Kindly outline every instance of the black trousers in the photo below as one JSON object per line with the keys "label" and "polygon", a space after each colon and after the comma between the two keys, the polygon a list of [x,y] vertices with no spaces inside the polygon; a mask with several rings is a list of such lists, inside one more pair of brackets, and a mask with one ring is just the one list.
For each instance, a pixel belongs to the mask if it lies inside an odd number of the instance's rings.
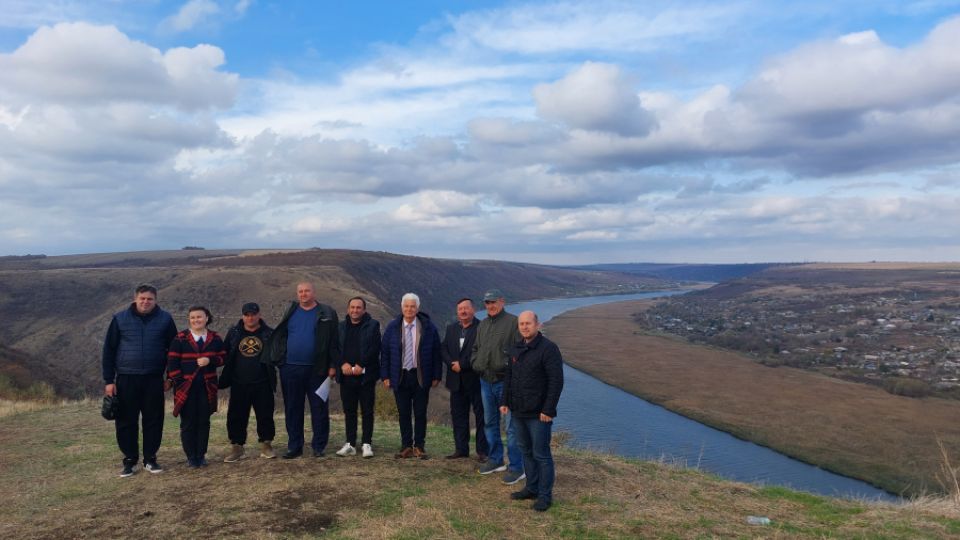
{"label": "black trousers", "polygon": [[484,428],[483,404],[479,384],[475,388],[469,389],[462,389],[450,392],[450,404],[456,452],[463,455],[469,455],[470,432],[469,415],[472,408],[475,421],[475,448],[477,454],[487,455],[489,450]]}
{"label": "black trousers", "polygon": [[[429,397],[430,387],[422,388],[418,382],[416,371],[409,371],[402,370],[399,385],[394,390],[395,397],[397,404],[402,445],[402,449],[414,446],[423,449],[426,435],[427,409]],[[414,418],[414,426],[411,426],[411,413]]]}
{"label": "black trousers", "polygon": [[344,377],[340,389],[345,421],[346,441],[356,448],[357,444],[358,404],[362,414],[362,444],[372,444],[372,438],[374,423],[374,417],[376,380],[362,384],[359,377]]}
{"label": "black trousers", "polygon": [[120,402],[119,414],[115,421],[116,437],[119,448],[123,454],[125,463],[134,464],[139,461],[139,425],[142,417],[143,439],[143,455],[145,459],[155,459],[161,443],[164,417],[164,394],[162,374],[144,375],[129,375],[119,374],[116,379],[117,394]]}
{"label": "black trousers", "polygon": [[228,436],[232,444],[245,445],[251,407],[255,413],[258,442],[273,441],[275,434],[274,409],[275,405],[274,394],[268,379],[258,383],[246,384],[233,384],[230,388],[230,392],[227,415],[227,426]]}
{"label": "black trousers", "polygon": [[201,378],[192,382],[188,397],[180,411],[180,431],[182,447],[188,459],[199,459],[204,458],[208,447],[211,414],[204,382]]}

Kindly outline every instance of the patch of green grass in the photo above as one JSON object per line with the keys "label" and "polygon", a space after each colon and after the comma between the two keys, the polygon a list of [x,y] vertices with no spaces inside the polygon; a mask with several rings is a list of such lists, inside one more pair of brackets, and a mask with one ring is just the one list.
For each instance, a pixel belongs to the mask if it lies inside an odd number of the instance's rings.
{"label": "patch of green grass", "polygon": [[933,519],[943,525],[948,533],[956,535],[960,535],[960,520],[940,517],[937,517]]}
{"label": "patch of green grass", "polygon": [[484,522],[466,518],[460,515],[454,514],[448,514],[447,518],[451,526],[460,536],[478,539],[491,538],[498,538],[502,536],[503,530],[499,525],[494,522]]}
{"label": "patch of green grass", "polygon": [[789,501],[802,505],[808,517],[817,521],[824,525],[837,526],[849,521],[851,517],[863,513],[865,509],[858,505],[802,492],[793,491],[783,487],[769,486],[761,489],[758,493],[760,497],[772,500]]}
{"label": "patch of green grass", "polygon": [[439,537],[439,531],[433,528],[418,528],[414,529],[403,529],[390,536],[391,540],[421,540],[425,538],[432,538]]}
{"label": "patch of green grass", "polygon": [[426,489],[420,486],[405,485],[400,487],[386,490],[380,493],[377,498],[373,501],[372,505],[376,512],[383,515],[392,515],[398,513],[402,507],[403,500],[409,497],[423,496],[426,492]]}

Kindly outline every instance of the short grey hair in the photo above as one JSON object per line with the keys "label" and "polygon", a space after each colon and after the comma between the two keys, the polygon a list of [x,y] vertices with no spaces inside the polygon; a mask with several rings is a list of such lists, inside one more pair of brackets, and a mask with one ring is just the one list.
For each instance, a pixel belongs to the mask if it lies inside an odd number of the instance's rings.
{"label": "short grey hair", "polygon": [[401,303],[401,308],[403,303],[409,300],[413,300],[415,303],[417,308],[419,309],[421,302],[419,296],[411,292],[408,292],[402,296]]}

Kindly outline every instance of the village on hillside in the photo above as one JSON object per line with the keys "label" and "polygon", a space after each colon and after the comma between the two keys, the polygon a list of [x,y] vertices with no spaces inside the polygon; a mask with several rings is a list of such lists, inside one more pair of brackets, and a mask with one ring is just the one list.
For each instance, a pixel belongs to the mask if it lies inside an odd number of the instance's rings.
{"label": "village on hillside", "polygon": [[933,393],[960,399],[960,298],[946,291],[905,291],[876,294],[824,294],[812,293],[796,295],[761,294],[722,299],[698,297],[674,297],[659,303],[636,318],[645,329],[684,337],[689,341],[745,352],[767,366],[781,365],[816,370],[841,378],[879,385],[893,393],[918,397]]}

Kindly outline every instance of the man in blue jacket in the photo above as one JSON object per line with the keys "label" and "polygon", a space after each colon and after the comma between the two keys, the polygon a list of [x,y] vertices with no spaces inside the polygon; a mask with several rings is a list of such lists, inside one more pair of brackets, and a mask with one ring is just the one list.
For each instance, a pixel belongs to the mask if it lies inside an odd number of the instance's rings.
{"label": "man in blue jacket", "polygon": [[[402,443],[401,451],[396,454],[396,458],[415,458],[428,459],[424,446],[426,432],[427,410],[430,389],[438,385],[442,377],[441,344],[438,331],[428,315],[419,311],[420,299],[416,294],[408,293],[402,297],[401,306],[402,313],[388,324],[383,335],[381,350],[380,375],[385,388],[393,389],[397,404]],[[411,411],[415,420],[415,427],[411,427]]]}
{"label": "man in blue jacket", "polygon": [[139,425],[142,417],[144,468],[152,473],[159,473],[163,470],[157,461],[157,453],[161,444],[164,415],[164,374],[169,346],[177,331],[173,318],[156,304],[157,289],[149,285],[141,285],[136,289],[133,303],[126,309],[115,314],[112,319],[105,338],[102,354],[102,371],[106,395],[116,395],[119,401],[119,412],[115,421],[116,436],[119,447],[124,456],[121,477],[129,477],[135,473],[139,457]]}
{"label": "man in blue jacket", "polygon": [[341,360],[337,312],[332,307],[317,301],[312,283],[302,282],[297,285],[297,300],[291,303],[273,333],[263,353],[263,362],[279,366],[281,388],[284,399],[285,425],[288,436],[287,452],[281,456],[285,459],[299,458],[303,454],[304,438],[304,402],[309,401],[313,434],[311,444],[314,457],[323,457],[329,435],[329,420],[328,403],[315,393],[328,377],[333,377]]}

